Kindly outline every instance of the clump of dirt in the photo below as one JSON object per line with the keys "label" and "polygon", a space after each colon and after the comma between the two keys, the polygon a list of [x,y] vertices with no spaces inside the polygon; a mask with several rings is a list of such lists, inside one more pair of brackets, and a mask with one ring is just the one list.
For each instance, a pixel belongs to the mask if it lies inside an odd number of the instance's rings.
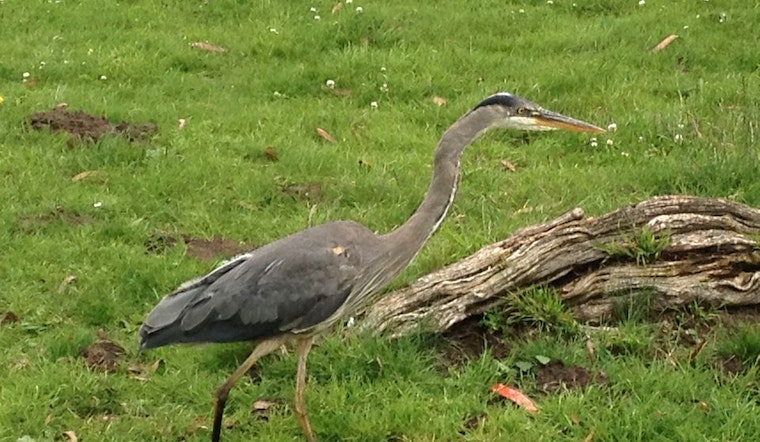
{"label": "clump of dirt", "polygon": [[454,367],[460,367],[470,360],[479,358],[487,349],[495,359],[503,359],[510,353],[511,347],[504,338],[487,329],[481,325],[478,318],[473,317],[459,323],[454,326],[444,334],[445,340],[447,344],[443,350],[444,357],[448,365]]}
{"label": "clump of dirt", "polygon": [[32,215],[23,215],[18,217],[16,221],[19,231],[26,233],[32,233],[57,221],[61,221],[72,226],[77,226],[91,224],[95,221],[92,217],[68,210],[58,205],[51,211],[47,213]]}
{"label": "clump of dirt", "polygon": [[722,372],[728,375],[733,376],[737,376],[741,374],[745,371],[744,363],[742,362],[741,358],[736,355],[730,354],[721,354],[716,357],[715,364]]}
{"label": "clump of dirt", "polygon": [[281,189],[282,192],[297,199],[313,202],[318,202],[322,200],[323,193],[321,184],[316,182],[308,182],[310,183],[283,185]]}
{"label": "clump of dirt", "polygon": [[19,322],[20,318],[11,310],[0,313],[0,325],[6,325],[13,324]]}
{"label": "clump of dirt", "polygon": [[606,375],[603,371],[590,371],[580,366],[566,365],[558,359],[554,359],[540,367],[536,375],[536,384],[537,388],[547,393],[555,393],[567,388],[567,390],[587,387],[591,385],[604,386],[608,384],[608,379]]}
{"label": "clump of dirt", "polygon": [[124,121],[117,123],[110,122],[106,117],[92,115],[82,111],[69,111],[65,105],[60,105],[49,111],[33,113],[30,117],[31,127],[37,130],[48,128],[54,132],[65,132],[71,135],[70,146],[76,141],[83,141],[96,142],[105,135],[116,134],[124,135],[130,141],[141,141],[158,131],[157,124],[151,122],[136,124]]}
{"label": "clump of dirt", "polygon": [[186,235],[175,235],[156,233],[145,241],[145,247],[147,252],[151,254],[162,254],[180,242],[186,245],[186,254],[201,261],[210,261],[219,258],[228,258],[243,253],[248,252],[256,247],[243,243],[234,240],[226,239],[219,236],[215,236],[210,239],[199,238]]}
{"label": "clump of dirt", "polygon": [[464,435],[469,431],[475,430],[484,424],[488,418],[488,414],[484,412],[480,412],[469,416],[464,420],[463,425],[463,429],[458,432],[462,435]]}
{"label": "clump of dirt", "polygon": [[118,369],[118,365],[125,353],[125,349],[119,345],[107,339],[101,339],[80,351],[80,356],[84,358],[86,365],[91,368],[106,372],[114,372]]}

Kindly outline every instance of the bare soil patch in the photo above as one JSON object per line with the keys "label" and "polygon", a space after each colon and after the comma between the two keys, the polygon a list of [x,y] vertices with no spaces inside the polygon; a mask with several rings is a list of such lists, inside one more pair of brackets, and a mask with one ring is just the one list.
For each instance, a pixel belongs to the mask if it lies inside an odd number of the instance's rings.
{"label": "bare soil patch", "polygon": [[591,371],[581,366],[567,365],[558,359],[554,359],[539,368],[536,375],[536,384],[537,388],[547,393],[556,393],[565,390],[585,388],[592,385],[600,386],[604,386],[608,384],[608,379],[606,375],[603,371]]}
{"label": "bare soil patch", "polygon": [[76,111],[68,110],[65,105],[59,105],[50,111],[36,112],[29,116],[31,127],[37,130],[49,129],[54,132],[67,132],[71,137],[69,144],[70,148],[76,141],[96,142],[106,135],[123,135],[130,141],[141,141],[157,132],[158,128],[155,123],[149,122],[137,124],[125,121],[114,123],[103,116],[92,115],[80,110]]}
{"label": "bare soil patch", "polygon": [[252,250],[256,246],[217,236],[208,239],[179,234],[179,235],[156,233],[146,240],[145,245],[146,251],[151,254],[162,254],[173,247],[180,242],[186,244],[186,255],[202,261],[209,261],[221,258],[228,258]]}
{"label": "bare soil patch", "polygon": [[33,233],[55,222],[62,222],[71,226],[77,226],[91,224],[95,221],[91,216],[82,214],[58,206],[49,212],[41,214],[27,215],[19,216],[16,221],[18,229],[24,233]]}

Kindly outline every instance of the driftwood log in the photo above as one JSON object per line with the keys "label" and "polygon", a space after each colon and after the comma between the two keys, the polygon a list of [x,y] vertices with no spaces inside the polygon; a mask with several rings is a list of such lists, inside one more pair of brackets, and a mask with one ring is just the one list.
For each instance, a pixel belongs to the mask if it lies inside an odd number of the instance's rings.
{"label": "driftwood log", "polygon": [[577,208],[547,223],[522,229],[503,241],[487,246],[465,259],[421,278],[408,286],[386,295],[364,313],[362,328],[399,336],[415,331],[444,331],[460,321],[508,301],[510,296],[536,286],[553,288],[559,293],[564,303],[580,321],[599,322],[611,316],[615,305],[624,299],[630,302],[642,301],[646,295],[656,309],[674,308],[694,303],[728,307],[760,304],[760,210],[730,200],[684,196],[663,196],[619,209],[600,217],[586,217],[582,209]]}

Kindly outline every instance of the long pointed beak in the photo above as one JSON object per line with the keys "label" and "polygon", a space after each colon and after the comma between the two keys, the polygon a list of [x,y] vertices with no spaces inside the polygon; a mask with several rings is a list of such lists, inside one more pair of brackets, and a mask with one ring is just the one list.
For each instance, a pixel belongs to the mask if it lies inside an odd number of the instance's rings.
{"label": "long pointed beak", "polygon": [[536,125],[549,129],[555,129],[566,130],[575,132],[590,133],[605,133],[605,130],[589,123],[566,116],[549,110],[542,109],[532,116]]}

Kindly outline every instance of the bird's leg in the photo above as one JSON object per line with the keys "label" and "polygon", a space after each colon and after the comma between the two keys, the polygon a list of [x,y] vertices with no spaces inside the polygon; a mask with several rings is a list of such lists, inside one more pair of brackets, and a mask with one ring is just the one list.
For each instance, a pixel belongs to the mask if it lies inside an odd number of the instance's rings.
{"label": "bird's leg", "polygon": [[212,436],[212,442],[220,442],[222,419],[226,402],[230,391],[239,379],[250,370],[257,360],[279,348],[287,339],[287,337],[277,337],[260,342],[249,356],[235,371],[226,381],[223,385],[218,388],[215,395],[215,409]]}
{"label": "bird's leg", "polygon": [[313,343],[313,337],[309,336],[304,338],[299,338],[297,342],[298,365],[297,370],[295,401],[295,410],[296,416],[308,442],[316,442],[309,419],[308,413],[305,402],[306,372],[306,364],[307,358]]}

